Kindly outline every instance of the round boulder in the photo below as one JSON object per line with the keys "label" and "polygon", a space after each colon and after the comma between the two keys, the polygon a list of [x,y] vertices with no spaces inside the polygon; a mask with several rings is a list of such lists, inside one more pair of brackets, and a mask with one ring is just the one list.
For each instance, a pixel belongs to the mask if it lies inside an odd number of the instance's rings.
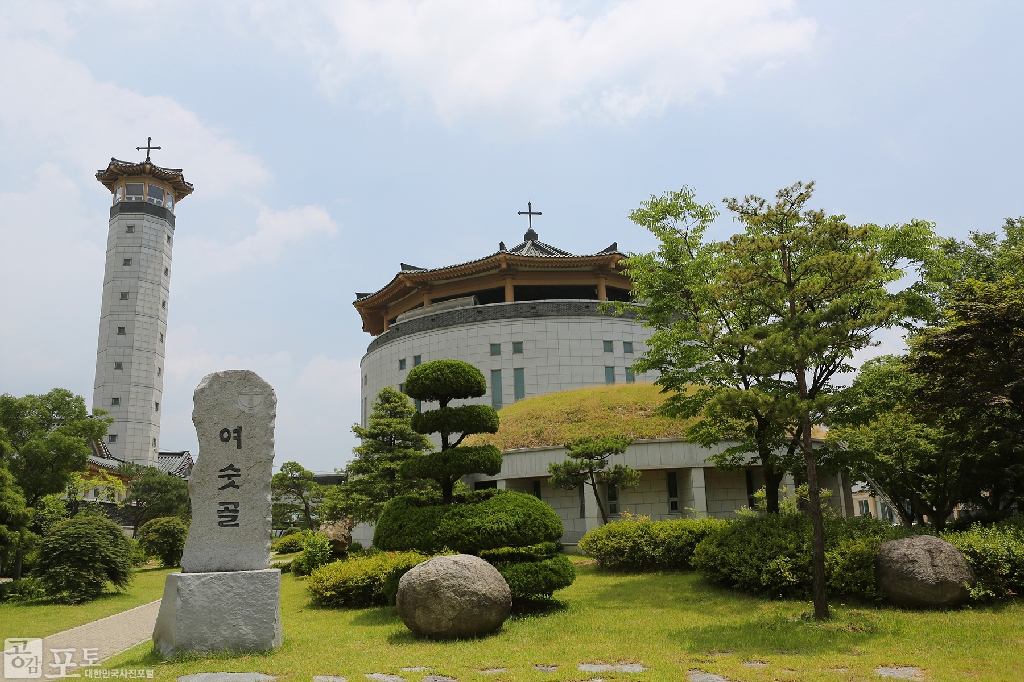
{"label": "round boulder", "polygon": [[960,551],[953,545],[935,536],[921,535],[889,541],[881,545],[876,561],[875,572],[877,584],[893,603],[906,606],[925,607],[948,607],[960,605],[969,598],[967,586],[975,581],[973,571]]}
{"label": "round boulder", "polygon": [[491,564],[475,556],[460,554],[451,556],[439,556],[422,563],[407,572],[400,580],[397,596],[397,610],[404,623],[414,633],[435,638],[475,637],[498,630],[511,613],[511,592],[504,578]]}

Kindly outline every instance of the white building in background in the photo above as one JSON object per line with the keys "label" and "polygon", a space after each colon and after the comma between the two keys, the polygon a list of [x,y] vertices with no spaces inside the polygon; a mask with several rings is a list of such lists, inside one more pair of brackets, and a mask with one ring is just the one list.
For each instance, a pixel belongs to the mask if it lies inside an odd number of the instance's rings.
{"label": "white building in background", "polygon": [[115,458],[157,467],[165,349],[176,203],[193,192],[193,186],[184,180],[182,170],[162,168],[151,163],[148,154],[145,162],[133,163],[112,159],[106,169],[97,172],[96,177],[112,194],[102,298],[93,400],[93,408],[107,411],[114,420],[108,431],[106,446]]}

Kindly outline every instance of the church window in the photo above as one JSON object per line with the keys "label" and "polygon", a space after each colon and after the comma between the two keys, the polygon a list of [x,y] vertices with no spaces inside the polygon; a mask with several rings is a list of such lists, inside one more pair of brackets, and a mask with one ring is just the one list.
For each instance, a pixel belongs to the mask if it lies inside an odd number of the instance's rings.
{"label": "church window", "polygon": [[160,403],[158,402],[156,402],[154,403],[155,407],[155,411],[157,411],[158,412],[160,408]]}
{"label": "church window", "polygon": [[119,397],[115,397],[111,399],[111,405],[114,406],[119,406],[120,404],[120,399]]}
{"label": "church window", "polygon": [[624,342],[623,343],[623,352],[626,353],[633,353],[633,343],[628,341]]}
{"label": "church window", "polygon": [[512,354],[523,354],[523,342],[512,342]]}
{"label": "church window", "polygon": [[129,296],[129,292],[120,292],[120,300],[128,300]]}
{"label": "church window", "polygon": [[613,352],[613,341],[608,340],[604,340],[606,341],[603,341],[603,348],[604,352]]}
{"label": "church window", "polygon": [[613,484],[607,484],[607,492],[608,510],[610,514],[618,515],[618,492],[617,487]]}
{"label": "church window", "polygon": [[161,343],[164,342],[164,334],[162,333],[159,334],[159,339]]}
{"label": "church window", "polygon": [[514,397],[516,401],[523,399],[525,396],[525,385],[524,368],[516,368],[514,371]]}
{"label": "church window", "polygon": [[135,232],[135,225],[127,225],[126,229],[126,233],[131,234]]}
{"label": "church window", "polygon": [[674,470],[667,472],[667,489],[669,501],[669,512],[675,512],[679,511],[678,488],[677,474]]}
{"label": "church window", "polygon": [[403,359],[399,359],[399,370],[405,370],[407,365],[407,362],[405,358],[401,358]]}
{"label": "church window", "polygon": [[490,346],[490,356],[501,356],[501,343],[491,343]]}
{"label": "church window", "polygon": [[125,198],[128,201],[143,201],[143,190],[144,186],[143,183],[126,183]]}
{"label": "church window", "polygon": [[126,259],[123,259],[123,266],[131,266],[132,262],[132,259],[128,258],[124,258]]}
{"label": "church window", "polygon": [[123,194],[123,188],[119,186],[116,189],[114,203],[117,203],[121,201]]}
{"label": "church window", "polygon": [[166,301],[163,301],[162,304],[162,308],[166,309]]}
{"label": "church window", "polygon": [[491,370],[492,406],[496,409],[500,409],[502,405],[502,394],[503,390],[502,383],[502,374],[501,370]]}
{"label": "church window", "polygon": [[633,372],[630,368],[626,368],[625,373],[626,383],[635,383],[635,376]]}
{"label": "church window", "polygon": [[117,326],[117,334],[120,335],[126,335],[126,327],[121,326]]}
{"label": "church window", "polygon": [[108,443],[116,443],[117,441],[117,437],[119,437],[115,434],[108,434]]}
{"label": "church window", "polygon": [[158,377],[162,375],[162,369],[163,368],[159,367],[157,369],[157,375]]}
{"label": "church window", "polygon": [[422,363],[421,356],[416,354],[413,358],[413,363],[414,367],[418,366]]}
{"label": "church window", "polygon": [[159,206],[163,206],[164,200],[164,191],[161,187],[150,184],[148,187],[147,201],[152,204]]}
{"label": "church window", "polygon": [[169,268],[165,267],[164,270],[164,276],[168,276],[169,274]]}
{"label": "church window", "polygon": [[123,370],[123,362],[115,362],[114,365],[114,369],[117,370]]}
{"label": "church window", "polygon": [[606,384],[615,384],[615,367],[605,367],[605,380]]}

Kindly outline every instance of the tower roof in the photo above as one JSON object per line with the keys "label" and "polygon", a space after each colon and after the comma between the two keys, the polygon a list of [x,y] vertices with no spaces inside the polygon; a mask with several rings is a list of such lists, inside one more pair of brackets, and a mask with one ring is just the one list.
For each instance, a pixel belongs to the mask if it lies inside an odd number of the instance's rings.
{"label": "tower roof", "polygon": [[115,184],[122,178],[126,176],[150,176],[167,183],[173,188],[176,200],[179,201],[193,192],[194,188],[192,184],[184,180],[182,169],[172,169],[160,167],[148,161],[136,163],[118,160],[112,157],[106,169],[97,171],[96,178],[109,189],[113,191]]}

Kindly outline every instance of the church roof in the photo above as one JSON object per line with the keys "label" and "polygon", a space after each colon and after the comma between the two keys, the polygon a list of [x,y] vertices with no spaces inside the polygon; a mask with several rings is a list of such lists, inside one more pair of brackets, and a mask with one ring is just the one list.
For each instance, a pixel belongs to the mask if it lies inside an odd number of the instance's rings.
{"label": "church roof", "polygon": [[192,193],[194,189],[192,184],[184,180],[182,169],[173,169],[160,167],[147,161],[137,163],[122,161],[112,157],[107,168],[96,172],[96,178],[109,189],[113,191],[115,184],[122,178],[126,176],[134,176],[147,175],[166,182],[173,188],[176,200],[180,200]]}

